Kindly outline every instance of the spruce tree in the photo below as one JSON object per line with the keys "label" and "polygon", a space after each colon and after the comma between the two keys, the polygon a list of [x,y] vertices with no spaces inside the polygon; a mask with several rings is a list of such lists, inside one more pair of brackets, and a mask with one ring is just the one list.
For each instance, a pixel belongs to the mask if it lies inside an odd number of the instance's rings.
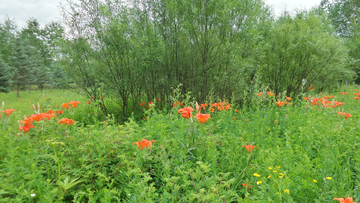
{"label": "spruce tree", "polygon": [[8,67],[8,65],[3,61],[1,55],[0,58],[0,92],[5,92],[5,93],[9,92],[10,81],[10,77]]}
{"label": "spruce tree", "polygon": [[13,82],[17,87],[17,97],[19,97],[20,84],[21,85],[26,85],[30,83],[34,80],[32,72],[33,64],[32,50],[25,39],[18,38],[15,43],[13,55],[10,58],[9,64],[11,69],[11,77],[13,81]]}

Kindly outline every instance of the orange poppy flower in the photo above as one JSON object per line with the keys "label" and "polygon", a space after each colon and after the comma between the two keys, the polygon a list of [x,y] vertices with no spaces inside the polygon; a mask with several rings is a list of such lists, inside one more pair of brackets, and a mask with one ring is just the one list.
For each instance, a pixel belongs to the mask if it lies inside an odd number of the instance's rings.
{"label": "orange poppy flower", "polygon": [[71,119],[65,118],[62,119],[58,122],[59,124],[72,125],[75,121]]}
{"label": "orange poppy flower", "polygon": [[236,114],[238,111],[236,108],[235,110],[234,110]]}
{"label": "orange poppy flower", "polygon": [[345,92],[346,96],[347,95],[351,94],[349,92]]}
{"label": "orange poppy flower", "polygon": [[354,95],[358,96],[359,97],[360,97],[360,93],[354,93]]}
{"label": "orange poppy flower", "polygon": [[233,120],[236,120],[236,117],[233,117]]}
{"label": "orange poppy flower", "polygon": [[309,100],[310,98],[310,96],[306,97],[304,97],[305,100]]}
{"label": "orange poppy flower", "polygon": [[191,112],[195,110],[191,107],[184,107],[186,108],[182,108],[178,110],[178,113],[181,113],[183,118],[190,118],[191,116]]}
{"label": "orange poppy flower", "polygon": [[338,92],[342,95],[345,93],[343,92]]}
{"label": "orange poppy flower", "polygon": [[201,109],[202,107],[205,111],[205,108],[209,105],[205,103],[206,104],[201,104],[200,107]]}
{"label": "orange poppy flower", "polygon": [[70,104],[74,107],[72,108],[76,108],[79,103],[80,105],[80,102],[78,101],[70,101],[69,104]]}
{"label": "orange poppy flower", "polygon": [[288,101],[289,101],[293,98],[290,97],[285,96]]}
{"label": "orange poppy flower", "polygon": [[[261,92],[259,93],[255,94],[260,97],[263,93]],[[269,96],[271,96],[270,94]]]}
{"label": "orange poppy flower", "polygon": [[226,111],[230,109],[231,108],[231,104],[229,104],[225,106],[225,109]]}
{"label": "orange poppy flower", "polygon": [[69,107],[69,103],[63,103],[62,106],[63,107],[66,109],[70,108]]}
{"label": "orange poppy flower", "polygon": [[143,117],[143,120],[147,120],[147,117]]}
{"label": "orange poppy flower", "polygon": [[58,114],[63,114],[64,111],[60,110],[55,112]]}
{"label": "orange poppy flower", "polygon": [[285,102],[274,102],[280,107],[282,107],[284,103]]}
{"label": "orange poppy flower", "polygon": [[220,105],[216,107],[218,108],[217,109],[220,111],[221,111],[225,108],[224,107]]}
{"label": "orange poppy flower", "polygon": [[153,142],[157,142],[154,140],[150,141],[147,139],[143,139],[140,143],[139,141],[135,143],[132,143],[136,145],[142,150],[143,150],[143,148],[146,148],[144,147],[149,148],[147,147],[151,148]]}
{"label": "orange poppy flower", "polygon": [[25,125],[31,125],[33,123],[33,119],[30,117],[28,117],[24,116],[24,120],[22,121],[18,121],[19,123],[23,123]]}
{"label": "orange poppy flower", "polygon": [[275,119],[274,124],[278,123],[277,119],[276,121]]}
{"label": "orange poppy flower", "polygon": [[269,92],[268,93],[267,91],[268,96],[272,96],[276,94]]}
{"label": "orange poppy flower", "polygon": [[161,99],[160,98],[156,98],[156,101],[160,101]]}
{"label": "orange poppy flower", "polygon": [[353,97],[353,99],[355,99],[360,100],[360,97]]}
{"label": "orange poppy flower", "polygon": [[0,112],[5,113],[7,113],[5,114],[9,117],[12,112],[16,110],[13,109],[7,109]]}
{"label": "orange poppy flower", "polygon": [[104,99],[104,97],[100,97],[100,99]]}
{"label": "orange poppy flower", "polygon": [[198,113],[194,116],[192,116],[197,118],[199,122],[203,124],[204,123],[210,118],[210,114],[204,114]]}
{"label": "orange poppy flower", "polygon": [[335,104],[337,107],[345,104],[346,103],[342,102],[336,101]]}
{"label": "orange poppy flower", "polygon": [[250,145],[242,145],[242,147],[245,147],[247,149],[248,153],[251,153],[253,149],[253,148],[257,148],[258,147],[248,144]]}
{"label": "orange poppy flower", "polygon": [[335,97],[336,96],[326,95],[328,96],[324,96],[323,99],[330,99]]}
{"label": "orange poppy flower", "polygon": [[89,101],[86,103],[90,105],[92,102],[93,101]]}
{"label": "orange poppy flower", "polygon": [[337,200],[341,203],[356,203],[358,202],[353,202],[353,198],[351,197],[346,197],[348,198],[343,199],[345,198],[335,198],[332,200]]}
{"label": "orange poppy flower", "polygon": [[140,104],[139,105],[143,106],[145,103],[145,101],[144,101]]}
{"label": "orange poppy flower", "polygon": [[212,108],[210,109],[213,114],[215,111],[215,110],[216,109]]}
{"label": "orange poppy flower", "polygon": [[24,132],[24,133],[29,131],[31,127],[32,128],[34,128],[36,127],[31,124],[22,126],[19,124],[19,130]]}
{"label": "orange poppy flower", "polygon": [[56,114],[56,112],[52,110],[50,110],[45,113],[47,114]]}
{"label": "orange poppy flower", "polygon": [[243,183],[242,185],[245,189],[249,190],[252,188],[250,187],[254,187],[250,185],[247,183]]}

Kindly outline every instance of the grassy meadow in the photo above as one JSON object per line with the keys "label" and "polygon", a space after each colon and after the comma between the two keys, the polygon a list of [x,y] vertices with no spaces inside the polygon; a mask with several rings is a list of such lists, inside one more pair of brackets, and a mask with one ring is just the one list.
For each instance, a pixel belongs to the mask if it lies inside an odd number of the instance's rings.
{"label": "grassy meadow", "polygon": [[[130,118],[125,124],[119,126],[111,115],[100,121],[95,120],[98,112],[93,111],[88,99],[76,90],[55,90],[33,91],[30,95],[26,92],[20,92],[21,99],[16,97],[16,91],[8,94],[0,93],[0,102],[4,101],[5,105],[3,109],[15,109],[8,117],[5,112],[0,114],[0,202],[340,202],[333,198],[353,197],[355,202],[360,201],[359,181],[360,165],[360,101],[354,93],[360,93],[355,87],[349,87],[344,91],[350,94],[337,92],[316,94],[311,91],[300,98],[286,98],[282,96],[279,100],[290,104],[275,104],[275,96],[270,96],[264,91],[252,101],[251,107],[240,108],[222,101],[209,101],[200,111],[205,114],[210,114],[210,118],[202,123],[194,116],[197,110],[195,102],[188,99],[182,107],[179,102],[174,102],[174,106],[169,112],[156,109],[156,100],[144,114],[144,120]],[[34,127],[25,132],[19,130],[19,122],[32,114],[46,113],[50,110],[65,112],[32,123]],[[62,109],[62,104],[72,101],[80,101],[76,108]],[[190,117],[184,114],[184,107],[194,107]],[[62,123],[63,118],[73,119],[74,123]],[[93,124],[86,123],[92,118]],[[36,112],[30,107],[34,104]]]}

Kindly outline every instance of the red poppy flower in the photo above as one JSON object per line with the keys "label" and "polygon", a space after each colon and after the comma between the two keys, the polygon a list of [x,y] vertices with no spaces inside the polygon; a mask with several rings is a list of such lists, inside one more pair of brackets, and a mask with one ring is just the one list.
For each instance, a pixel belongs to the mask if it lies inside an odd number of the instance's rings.
{"label": "red poppy flower", "polygon": [[56,113],[61,114],[63,114],[64,111],[60,110],[58,111],[56,111]]}
{"label": "red poppy flower", "polygon": [[198,113],[193,117],[196,117],[197,118],[199,122],[203,124],[204,123],[210,118],[210,114],[204,114]]}
{"label": "red poppy flower", "polygon": [[100,97],[100,99],[104,99],[104,97]]}
{"label": "red poppy flower", "polygon": [[143,106],[145,103],[145,101],[144,101],[140,104],[139,105]]}
{"label": "red poppy flower", "polygon": [[92,102],[93,101],[89,101],[86,103],[90,105]]}
{"label": "red poppy flower", "polygon": [[160,101],[161,99],[160,98],[156,98],[156,101]]}
{"label": "red poppy flower", "polygon": [[178,113],[181,113],[183,118],[190,118],[191,116],[191,112],[195,110],[191,107],[184,107],[186,108],[182,108],[178,110]]}
{"label": "red poppy flower", "polygon": [[253,148],[257,148],[258,147],[248,144],[250,145],[242,145],[242,147],[245,147],[247,149],[248,153],[251,153],[253,149]]}
{"label": "red poppy flower", "polygon": [[353,202],[353,198],[351,197],[346,197],[348,198],[343,199],[345,198],[335,198],[332,200],[337,200],[341,203],[356,203],[358,202]]}
{"label": "red poppy flower", "polygon": [[143,139],[140,143],[139,141],[134,143],[132,143],[138,146],[142,151],[144,147],[145,149],[145,147],[148,148],[148,147],[151,148],[153,142],[157,142],[154,140],[150,141],[147,139]]}
{"label": "red poppy flower", "polygon": [[5,113],[7,113],[5,114],[9,117],[12,112],[16,110],[13,109],[7,109],[0,112]]}

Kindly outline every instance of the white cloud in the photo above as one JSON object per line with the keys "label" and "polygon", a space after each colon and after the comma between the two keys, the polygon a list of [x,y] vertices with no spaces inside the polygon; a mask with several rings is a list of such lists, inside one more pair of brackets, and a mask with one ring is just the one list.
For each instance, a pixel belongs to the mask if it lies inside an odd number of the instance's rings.
{"label": "white cloud", "polygon": [[[66,1],[62,0],[0,0],[7,3],[0,3],[0,21],[4,21],[6,14],[10,17],[15,19],[18,24],[20,28],[26,26],[26,21],[33,17],[37,19],[42,26],[52,21],[61,21],[62,17],[60,11],[58,7],[60,3],[66,4]],[[295,8],[302,8],[309,9],[312,7],[320,4],[321,0],[264,0],[268,5],[272,5],[276,15],[278,15],[285,9],[292,12]]]}
{"label": "white cloud", "polygon": [[275,12],[275,15],[278,16],[285,10],[292,12],[296,9],[310,9],[313,7],[318,6],[321,2],[321,0],[265,0],[265,3],[272,6]]}

